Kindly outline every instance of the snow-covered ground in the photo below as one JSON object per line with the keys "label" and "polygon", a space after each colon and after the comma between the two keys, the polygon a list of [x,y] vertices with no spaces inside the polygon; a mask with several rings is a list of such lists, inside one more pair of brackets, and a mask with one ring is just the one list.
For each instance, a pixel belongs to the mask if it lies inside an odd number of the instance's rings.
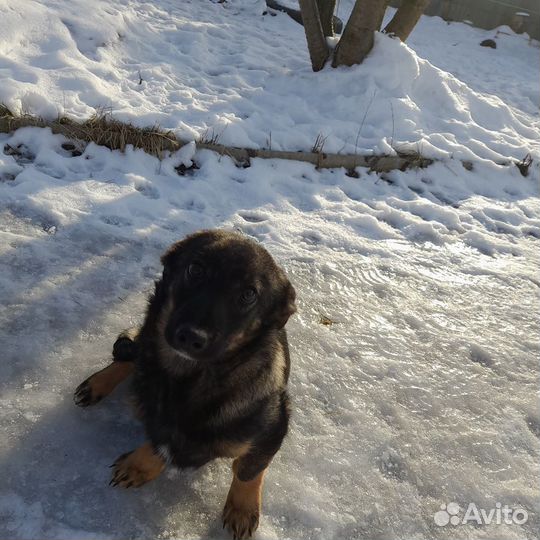
{"label": "snow-covered ground", "polygon": [[[396,41],[379,39],[377,48],[366,61],[363,73],[345,68],[312,73],[302,27],[284,14],[264,15],[264,0],[233,0],[222,4],[206,0],[161,0],[157,1],[59,0],[4,0],[0,22],[0,72],[3,76],[0,98],[11,110],[34,112],[48,117],[63,114],[84,118],[101,108],[112,108],[116,117],[144,125],[158,123],[185,138],[217,136],[223,144],[291,150],[312,148],[319,133],[325,139],[324,150],[330,152],[380,151],[419,149],[425,156],[502,159],[510,157],[521,159],[533,149],[540,156],[539,121],[524,114],[536,111],[540,97],[538,82],[539,50],[523,36],[500,34],[496,51],[479,46],[479,41],[495,33],[475,30],[461,24],[448,26],[440,19],[431,19],[413,34],[412,44],[418,43],[420,58]],[[424,51],[435,65],[421,58]],[[447,71],[462,77],[468,86]],[[343,11],[352,4],[344,0]]]}
{"label": "snow-covered ground", "polygon": [[[499,34],[497,50],[478,47],[478,41],[495,34],[424,17],[410,39],[414,51],[381,35],[372,56],[360,67],[311,73],[302,28],[283,15],[262,16],[262,2],[240,1],[58,1],[0,0],[0,102],[46,115],[62,112],[83,118],[98,107],[111,106],[115,115],[145,125],[155,121],[189,138],[214,129],[222,142],[262,146],[277,148],[310,148],[319,132],[328,135],[326,150],[386,150],[410,143],[430,155],[470,158],[472,170],[449,158],[424,169],[375,175],[359,169],[360,178],[295,162],[252,160],[250,168],[237,168],[231,160],[203,150],[190,157],[185,151],[160,161],[139,151],[115,152],[90,144],[79,157],[47,130],[25,129],[0,137],[0,288],[2,343],[0,374],[0,539],[61,538],[227,538],[218,521],[230,479],[229,462],[216,462],[196,472],[170,472],[136,492],[108,488],[109,463],[144,437],[126,402],[126,389],[87,411],[73,406],[72,391],[90,372],[106,364],[116,332],[139,321],[164,248],[185,234],[204,227],[234,227],[261,241],[287,269],[299,295],[299,312],[289,323],[293,360],[291,388],[295,406],[290,435],[269,471],[258,538],[347,539],[535,539],[539,531],[540,413],[538,408],[540,203],[539,192],[538,48],[522,36]],[[451,501],[460,504],[461,517],[470,502],[489,512],[498,503],[529,512],[526,524],[437,526],[433,515]],[[529,176],[497,163],[529,153],[536,159]],[[193,157],[200,168],[181,177],[174,166]]]}

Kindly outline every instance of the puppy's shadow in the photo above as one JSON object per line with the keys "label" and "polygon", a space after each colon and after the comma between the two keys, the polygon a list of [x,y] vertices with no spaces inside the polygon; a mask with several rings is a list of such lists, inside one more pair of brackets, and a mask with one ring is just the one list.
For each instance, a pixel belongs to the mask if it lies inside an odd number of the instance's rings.
{"label": "puppy's shadow", "polygon": [[40,416],[23,415],[15,410],[8,410],[6,414],[13,414],[12,428],[5,433],[0,465],[1,474],[0,485],[0,538],[49,538],[102,535],[108,538],[149,538],[178,536],[224,538],[228,537],[221,529],[220,516],[230,474],[227,463],[215,463],[196,471],[166,471],[154,481],[138,489],[122,489],[109,487],[112,462],[121,454],[134,449],[144,441],[144,428],[134,417],[128,402],[129,393],[125,382],[114,394],[95,406],[84,409],[75,406],[70,395],[62,395],[56,405]]}

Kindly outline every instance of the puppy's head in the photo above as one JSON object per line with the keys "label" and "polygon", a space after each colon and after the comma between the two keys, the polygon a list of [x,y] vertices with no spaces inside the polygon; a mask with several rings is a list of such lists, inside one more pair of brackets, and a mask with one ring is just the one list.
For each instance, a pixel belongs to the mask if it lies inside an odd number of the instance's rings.
{"label": "puppy's head", "polygon": [[289,318],[296,310],[294,288],[266,250],[255,242],[239,234],[220,230],[210,230],[196,233],[173,245],[161,259],[164,267],[161,285],[164,299],[160,316],[162,336],[168,347],[175,351],[178,358],[196,362],[213,362],[230,356],[269,329],[283,327]]}

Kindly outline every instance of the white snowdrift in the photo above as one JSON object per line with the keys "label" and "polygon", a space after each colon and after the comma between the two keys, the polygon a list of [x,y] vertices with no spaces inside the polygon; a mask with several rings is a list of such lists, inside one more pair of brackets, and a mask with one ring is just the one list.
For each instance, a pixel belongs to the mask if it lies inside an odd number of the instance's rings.
{"label": "white snowdrift", "polygon": [[[62,113],[83,119],[99,108],[110,108],[117,117],[142,125],[158,123],[177,132],[183,138],[218,135],[221,143],[241,146],[310,151],[319,133],[325,138],[324,150],[331,152],[392,152],[396,150],[417,150],[429,157],[453,156],[464,159],[521,159],[529,152],[540,157],[540,131],[537,120],[503,103],[499,97],[474,91],[452,75],[433,66],[408,47],[387,37],[378,36],[375,49],[362,66],[311,73],[302,27],[283,14],[262,16],[264,1],[234,0],[226,3],[161,1],[151,2],[60,1],[0,0],[0,35],[4,36],[0,47],[0,101],[15,111],[27,111],[49,117]],[[471,43],[471,56],[479,63],[487,51]],[[521,54],[527,54],[536,66],[536,50],[522,41]],[[438,38],[424,45],[427,51],[444,49]],[[502,36],[501,40],[516,41],[514,36]],[[490,58],[495,70],[497,58]],[[452,31],[446,26],[439,33]]]}

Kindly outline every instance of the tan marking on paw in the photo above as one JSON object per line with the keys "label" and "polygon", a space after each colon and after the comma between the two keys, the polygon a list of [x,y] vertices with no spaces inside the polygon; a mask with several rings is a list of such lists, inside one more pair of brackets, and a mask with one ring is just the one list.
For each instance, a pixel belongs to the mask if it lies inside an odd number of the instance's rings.
{"label": "tan marking on paw", "polygon": [[120,362],[116,361],[100,371],[91,376],[78,386],[74,394],[74,399],[76,404],[83,407],[95,404],[112,392],[116,386],[122,382],[129,375],[134,371],[134,364],[131,362]]}
{"label": "tan marking on paw", "polygon": [[236,474],[237,462],[235,461],[233,465],[234,476],[223,512],[223,527],[228,529],[232,534],[234,539],[243,540],[251,537],[258,527],[261,508],[262,488],[265,471],[263,471],[252,480],[244,482],[238,479]]}
{"label": "tan marking on paw", "polygon": [[154,479],[162,472],[165,467],[165,462],[154,450],[150,443],[146,443],[130,453],[121,455],[112,466],[113,472],[110,485],[127,488],[132,487],[138,487]]}

